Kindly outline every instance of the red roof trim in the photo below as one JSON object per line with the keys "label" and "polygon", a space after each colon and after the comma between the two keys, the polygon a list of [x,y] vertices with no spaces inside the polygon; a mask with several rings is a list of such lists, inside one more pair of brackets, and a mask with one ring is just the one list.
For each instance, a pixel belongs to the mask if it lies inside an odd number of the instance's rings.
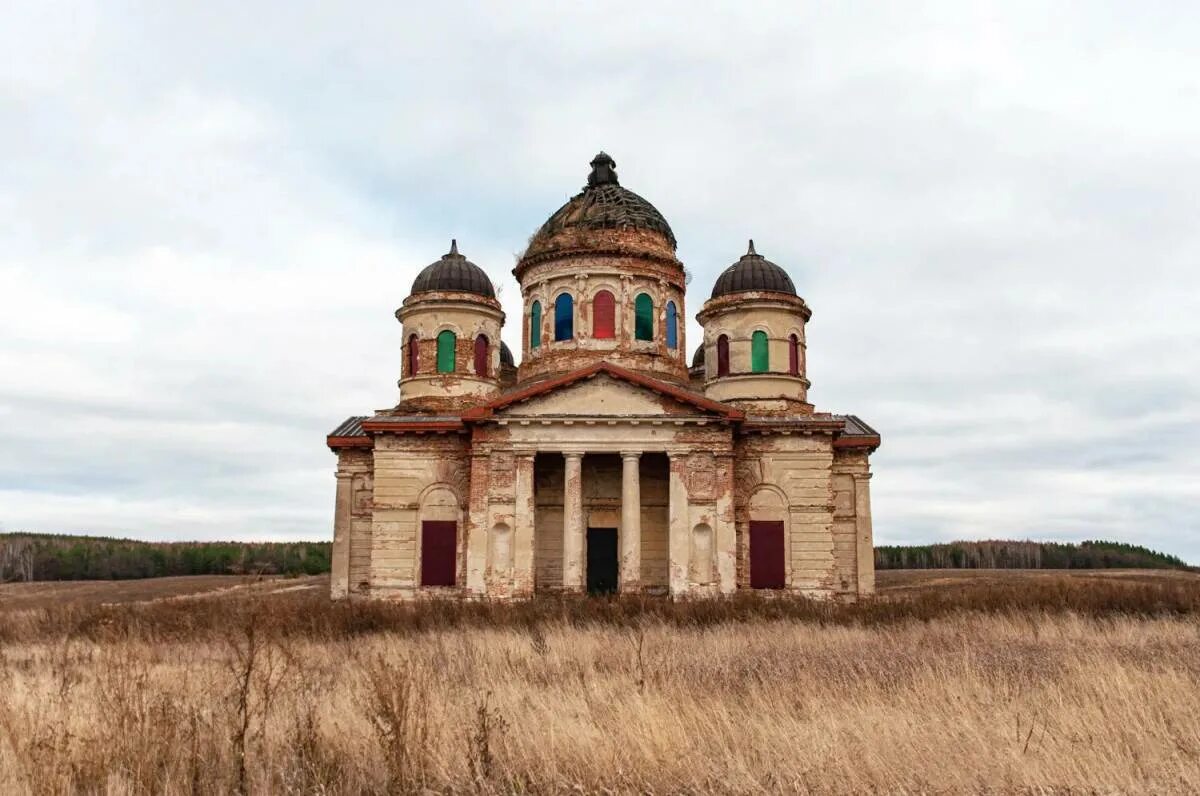
{"label": "red roof trim", "polygon": [[722,403],[717,402],[671,384],[606,362],[601,362],[561,375],[509,393],[464,412],[463,421],[487,419],[498,409],[533,398],[603,373],[616,378],[668,396],[677,400],[720,415],[729,420],[739,421],[745,417],[742,411]]}
{"label": "red roof trim", "polygon": [[357,436],[327,436],[327,446],[332,449],[350,447],[372,447],[373,443],[371,437]]}
{"label": "red roof trim", "polygon": [[447,421],[413,421],[395,422],[369,419],[362,422],[362,429],[367,432],[401,432],[424,431],[454,431],[463,429],[463,423],[459,420]]}
{"label": "red roof trim", "polygon": [[881,444],[881,437],[877,435],[871,436],[855,435],[857,436],[839,436],[834,441],[834,448],[869,448],[873,449],[878,448]]}

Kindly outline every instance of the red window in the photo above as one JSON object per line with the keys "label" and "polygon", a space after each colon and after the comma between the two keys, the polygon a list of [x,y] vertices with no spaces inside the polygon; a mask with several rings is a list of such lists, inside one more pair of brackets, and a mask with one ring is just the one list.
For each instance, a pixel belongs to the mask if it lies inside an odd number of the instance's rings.
{"label": "red window", "polygon": [[799,341],[797,335],[791,334],[789,340],[790,344],[789,349],[789,373],[792,375],[799,375]]}
{"label": "red window", "polygon": [[720,335],[717,341],[717,373],[718,377],[728,376],[730,371],[729,364],[729,341],[727,335]]}
{"label": "red window", "polygon": [[783,589],[786,583],[784,523],[780,521],[751,521],[749,525],[750,539],[750,573],[751,587],[759,589]]}
{"label": "red window", "polygon": [[407,358],[408,376],[413,376],[417,374],[418,370],[419,361],[418,338],[416,334],[411,334],[408,340]]}
{"label": "red window", "polygon": [[475,339],[474,348],[474,368],[477,375],[485,377],[489,375],[489,342],[487,337],[481,334]]}
{"label": "red window", "polygon": [[453,521],[423,521],[422,526],[421,577],[421,586],[455,586],[456,535],[457,523]]}
{"label": "red window", "polygon": [[610,292],[603,290],[597,293],[593,300],[593,337],[599,339],[612,339],[615,335],[615,298]]}

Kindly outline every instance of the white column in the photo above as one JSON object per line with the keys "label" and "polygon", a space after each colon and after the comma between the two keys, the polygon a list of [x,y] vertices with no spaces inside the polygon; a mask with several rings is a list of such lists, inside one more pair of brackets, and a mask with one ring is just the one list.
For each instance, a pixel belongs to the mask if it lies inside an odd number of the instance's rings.
{"label": "white column", "polygon": [[335,505],[334,536],[331,553],[331,596],[335,599],[347,597],[349,588],[349,556],[352,519],[352,474],[348,472],[337,472]]}
{"label": "white column", "polygon": [[622,452],[622,507],[620,537],[621,556],[620,565],[620,591],[625,592],[639,591],[641,584],[641,510],[640,487],[640,452]]}
{"label": "white column", "polygon": [[532,596],[534,592],[535,562],[535,537],[534,452],[517,452],[515,460],[515,479],[514,536],[514,573],[513,595],[520,597]]}
{"label": "white column", "polygon": [[468,594],[481,597],[487,593],[486,576],[489,527],[488,523],[489,507],[489,490],[491,474],[491,452],[480,450],[471,455],[468,507],[464,525],[463,542],[465,557],[465,587]]}
{"label": "white column", "polygon": [[684,475],[687,461],[685,453],[669,453],[669,504],[668,519],[669,523],[668,536],[669,582],[670,594],[674,598],[686,595],[689,589],[690,537],[689,509],[687,487]]}
{"label": "white column", "polygon": [[857,540],[857,585],[859,595],[868,595],[875,593],[875,575],[873,545],[873,534],[869,487],[870,473],[855,474],[855,501]]}
{"label": "white column", "polygon": [[714,543],[717,575],[720,593],[731,594],[736,591],[736,536],[734,494],[734,455],[730,452],[717,452],[715,459],[717,483],[717,495],[715,505]]}
{"label": "white column", "polygon": [[583,515],[581,465],[583,456],[582,452],[564,452],[565,464],[563,515],[563,525],[564,531],[562,569],[564,590],[582,591],[584,586],[584,519]]}

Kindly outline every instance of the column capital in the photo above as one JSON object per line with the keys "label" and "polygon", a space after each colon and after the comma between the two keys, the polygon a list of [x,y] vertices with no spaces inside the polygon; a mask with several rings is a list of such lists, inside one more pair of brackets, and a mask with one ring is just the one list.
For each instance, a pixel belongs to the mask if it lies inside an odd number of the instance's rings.
{"label": "column capital", "polygon": [[534,449],[514,449],[513,454],[515,458],[522,459],[526,458],[531,459],[535,457],[538,452]]}
{"label": "column capital", "polygon": [[350,472],[342,471],[337,471],[335,474],[336,479],[341,480],[349,480],[353,478],[354,473]]}
{"label": "column capital", "polygon": [[621,451],[620,454],[623,459],[639,459],[642,454],[642,451]]}
{"label": "column capital", "polygon": [[585,452],[581,450],[563,450],[562,455],[567,459],[581,459],[585,454]]}

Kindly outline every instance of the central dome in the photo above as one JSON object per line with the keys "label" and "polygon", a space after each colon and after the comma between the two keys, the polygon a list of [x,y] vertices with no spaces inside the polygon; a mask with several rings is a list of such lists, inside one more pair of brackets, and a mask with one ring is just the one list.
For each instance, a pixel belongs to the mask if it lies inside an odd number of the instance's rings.
{"label": "central dome", "polygon": [[533,236],[524,256],[528,257],[565,248],[561,239],[565,237],[576,244],[579,233],[591,230],[644,230],[659,234],[665,238],[672,252],[676,249],[676,240],[669,225],[661,213],[646,199],[619,185],[615,161],[603,151],[590,162],[592,169],[584,189],[556,211]]}

